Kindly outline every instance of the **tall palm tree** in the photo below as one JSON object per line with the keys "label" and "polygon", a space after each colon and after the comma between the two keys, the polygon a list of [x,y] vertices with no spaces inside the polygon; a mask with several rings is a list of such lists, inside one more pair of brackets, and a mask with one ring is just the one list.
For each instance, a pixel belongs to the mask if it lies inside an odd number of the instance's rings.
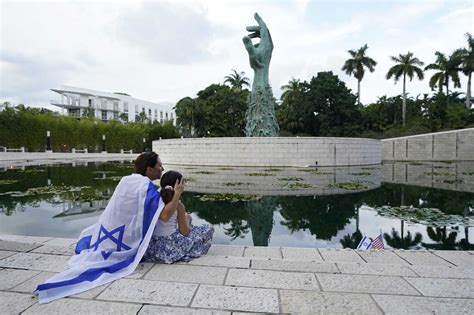
{"label": "tall palm tree", "polygon": [[240,91],[245,86],[249,87],[250,86],[250,82],[248,77],[245,77],[245,72],[241,72],[239,73],[235,70],[232,69],[233,73],[230,74],[226,76],[225,77],[224,83],[229,83],[234,90]]}
{"label": "tall palm tree", "polygon": [[411,82],[415,73],[419,80],[423,80],[424,77],[422,68],[417,67],[425,64],[417,58],[410,51],[405,55],[401,54],[400,53],[398,57],[392,56],[389,58],[397,64],[390,68],[386,76],[387,81],[393,76],[396,84],[402,75],[403,77],[403,95],[402,116],[403,126],[405,126],[406,114],[406,77],[408,76]]}
{"label": "tall palm tree", "polygon": [[466,108],[469,109],[471,108],[471,77],[474,70],[474,38],[470,33],[466,33],[467,40],[468,44],[467,48],[459,49],[454,52],[460,59],[462,63],[461,66],[461,70],[468,78],[466,96]]}
{"label": "tall palm tree", "polygon": [[[387,244],[393,248],[404,249],[409,249],[415,246],[421,242],[422,241],[422,237],[421,233],[415,233],[414,239],[412,236],[409,230],[406,236],[403,235],[403,230],[401,236],[398,233],[394,228],[392,228],[391,235],[384,233],[384,238]],[[403,222],[402,220],[402,224],[403,226]]]}
{"label": "tall palm tree", "polygon": [[299,79],[291,78],[293,79],[289,80],[288,84],[281,86],[281,89],[283,92],[280,99],[286,103],[292,99],[301,92],[301,88],[300,81]]}
{"label": "tall palm tree", "polygon": [[460,69],[461,60],[458,54],[454,53],[448,58],[442,52],[437,51],[435,52],[436,58],[435,63],[430,64],[425,67],[425,70],[439,70],[431,78],[429,84],[432,90],[437,86],[441,93],[443,85],[446,87],[446,95],[448,99],[448,105],[449,103],[449,83],[450,77],[453,82],[455,88],[457,87],[461,87],[458,73]]}
{"label": "tall palm tree", "polygon": [[368,68],[370,72],[373,72],[377,63],[375,60],[365,55],[368,48],[367,43],[356,51],[352,50],[348,50],[348,52],[352,58],[346,60],[342,68],[349,76],[352,75],[358,80],[358,103],[360,106],[360,83],[364,76],[365,72],[364,67]]}

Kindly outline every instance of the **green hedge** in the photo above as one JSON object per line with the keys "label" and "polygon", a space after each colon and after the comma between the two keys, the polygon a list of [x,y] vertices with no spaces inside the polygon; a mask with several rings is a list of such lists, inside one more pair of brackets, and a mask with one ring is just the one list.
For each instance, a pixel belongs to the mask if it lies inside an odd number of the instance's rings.
{"label": "green hedge", "polygon": [[140,152],[144,149],[143,138],[146,138],[145,148],[151,148],[151,142],[160,138],[179,138],[180,134],[170,121],[162,125],[158,123],[137,123],[123,124],[117,121],[104,122],[87,118],[79,120],[64,116],[58,116],[47,110],[32,108],[25,108],[24,106],[8,107],[0,113],[0,146],[15,148],[25,147],[28,152],[46,151],[46,132],[50,130],[52,150],[56,152],[71,152],[71,148],[80,149],[87,148],[89,152],[98,152],[102,150],[102,135],[106,135],[106,148],[108,152],[120,152],[121,149]]}

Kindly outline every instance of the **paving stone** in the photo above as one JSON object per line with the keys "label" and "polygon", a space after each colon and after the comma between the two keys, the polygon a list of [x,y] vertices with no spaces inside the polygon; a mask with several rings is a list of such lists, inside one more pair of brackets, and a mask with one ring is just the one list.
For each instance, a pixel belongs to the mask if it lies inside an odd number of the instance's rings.
{"label": "paving stone", "polygon": [[324,261],[331,262],[342,262],[361,263],[365,263],[365,262],[354,250],[348,249],[327,249],[323,248],[323,249],[319,248],[321,249],[318,249],[324,260]]}
{"label": "paving stone", "polygon": [[25,252],[29,251],[38,247],[42,245],[38,244],[31,244],[15,242],[14,241],[0,240],[0,250],[4,251]]}
{"label": "paving stone", "polygon": [[413,265],[422,265],[445,266],[453,266],[452,264],[441,258],[433,254],[429,251],[425,251],[421,250],[417,251],[404,251],[396,251],[395,253]]}
{"label": "paving stone", "polygon": [[440,250],[433,253],[437,256],[439,256],[452,263],[456,265],[457,266],[474,266],[474,256],[467,253],[463,251],[450,251]]}
{"label": "paving stone", "polygon": [[322,291],[352,292],[363,293],[381,293],[407,295],[420,295],[410,284],[401,277],[385,276],[359,275],[333,274],[316,274],[317,277],[322,287]]}
{"label": "paving stone", "polygon": [[313,248],[302,248],[286,247],[282,247],[281,250],[283,255],[283,259],[299,260],[302,261],[302,260],[309,261],[323,261],[323,260],[317,249]]}
{"label": "paving stone", "polygon": [[199,309],[188,308],[176,307],[158,306],[152,305],[145,305],[138,314],[141,315],[163,314],[184,314],[182,315],[189,314],[200,314],[204,315],[208,314],[215,315],[230,315],[232,312],[221,311],[217,310]]}
{"label": "paving stone", "polygon": [[283,314],[284,313],[325,314],[381,314],[381,312],[373,301],[369,295],[363,294],[341,293],[308,291],[280,290],[280,296]]}
{"label": "paving stone", "polygon": [[218,309],[253,312],[263,312],[278,313],[279,311],[278,294],[276,289],[263,289],[255,288],[235,287],[221,286],[201,285],[198,290],[191,306],[194,307]]}
{"label": "paving stone", "polygon": [[71,247],[59,246],[45,245],[43,245],[31,251],[33,253],[53,254],[56,255],[65,255],[70,256],[74,255],[74,251]]}
{"label": "paving stone", "polygon": [[19,253],[19,254],[0,260],[0,267],[15,268],[29,269],[34,270],[44,271],[59,272],[67,269],[67,262],[70,258],[68,256],[50,255],[45,254],[27,253]]}
{"label": "paving stone", "polygon": [[379,264],[369,263],[336,263],[342,274],[356,274],[377,275],[400,276],[417,276],[409,267],[402,265]]}
{"label": "paving stone", "polygon": [[206,255],[199,258],[191,260],[187,265],[194,265],[211,266],[222,267],[245,268],[249,268],[250,264],[250,258],[240,257],[226,257],[210,256]]}
{"label": "paving stone", "polygon": [[325,262],[308,261],[286,260],[282,260],[276,259],[272,260],[256,259],[252,259],[251,269],[262,269],[269,270],[290,271],[310,272],[327,273],[340,273],[339,269],[337,268],[335,263]]}
{"label": "paving stone", "polygon": [[11,251],[0,251],[0,260],[11,256],[15,254],[17,254],[17,252]]}
{"label": "paving stone", "polygon": [[140,304],[133,304],[98,301],[90,300],[68,299],[62,299],[46,304],[36,304],[29,309],[23,314],[97,314],[135,314],[140,310],[141,306]]}
{"label": "paving stone", "polygon": [[244,250],[244,246],[223,245],[215,245],[213,244],[210,248],[207,254],[207,255],[214,256],[229,256],[242,257],[243,255]]}
{"label": "paving stone", "polygon": [[407,277],[406,280],[419,290],[422,294],[426,296],[445,297],[468,298],[474,298],[474,280],[468,279],[451,279],[429,278],[411,278]]}
{"label": "paving stone", "polygon": [[129,279],[120,279],[111,284],[104,292],[99,295],[96,299],[101,300],[105,300],[129,302],[183,306],[187,306],[190,302],[198,286],[197,284],[177,283],[158,281],[139,280]]}
{"label": "paving stone", "polygon": [[395,265],[398,264],[407,266],[410,264],[398,256],[394,252],[390,250],[360,250],[356,252],[368,263],[387,264]]}
{"label": "paving stone", "polygon": [[[51,272],[42,272],[29,280],[13,288],[12,291],[28,293],[35,291],[38,285],[44,283],[51,277],[57,273]],[[72,296],[74,297],[86,299],[93,299],[103,291],[111,284],[109,283],[81,293]]]}
{"label": "paving stone", "polygon": [[25,294],[8,292],[4,292],[0,291],[0,314],[18,314],[37,302],[36,298],[30,294]]}
{"label": "paving stone", "polygon": [[36,271],[26,270],[8,269],[0,269],[0,290],[8,290],[14,287],[27,280],[32,278],[40,272]]}
{"label": "paving stone", "polygon": [[150,262],[140,262],[134,272],[130,275],[125,277],[125,278],[132,279],[138,279],[143,277],[155,264]]}
{"label": "paving stone", "polygon": [[415,271],[418,275],[422,277],[441,278],[449,278],[470,279],[474,279],[474,269],[472,266],[468,267],[442,266],[435,266],[437,267],[429,266],[414,265],[409,267]]}
{"label": "paving stone", "polygon": [[55,238],[45,242],[44,245],[55,246],[65,247],[69,247],[74,246],[77,240],[76,239],[62,238]]}
{"label": "paving stone", "polygon": [[392,295],[375,295],[373,297],[378,304],[386,314],[472,314],[472,310],[474,309],[474,300],[466,299],[435,298],[429,297],[396,296]]}
{"label": "paving stone", "polygon": [[149,280],[155,280],[177,282],[205,284],[211,284],[222,285],[227,271],[227,268],[217,267],[196,266],[188,265],[177,265],[157,264],[145,275],[144,279]]}
{"label": "paving stone", "polygon": [[4,240],[18,242],[22,243],[37,244],[42,244],[54,238],[49,237],[43,237],[29,236],[9,235],[0,235],[0,240]]}
{"label": "paving stone", "polygon": [[258,258],[262,258],[266,259],[273,258],[271,259],[277,258],[282,259],[282,256],[280,247],[265,247],[254,246],[250,247],[245,247],[244,257]]}
{"label": "paving stone", "polygon": [[302,273],[288,272],[264,270],[234,269],[230,269],[226,279],[226,285],[269,288],[291,289],[314,290],[320,290],[315,277],[313,273]]}

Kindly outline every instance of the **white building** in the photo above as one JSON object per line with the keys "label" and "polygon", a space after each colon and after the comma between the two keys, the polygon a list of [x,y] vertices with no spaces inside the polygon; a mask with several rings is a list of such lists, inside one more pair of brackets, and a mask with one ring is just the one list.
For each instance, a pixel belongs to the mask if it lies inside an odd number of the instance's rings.
{"label": "white building", "polygon": [[80,118],[86,116],[85,114],[92,112],[95,118],[105,121],[115,120],[127,122],[131,122],[140,121],[140,117],[143,117],[143,112],[149,121],[157,121],[162,124],[170,119],[175,126],[176,122],[176,118],[173,108],[173,104],[168,102],[158,103],[154,103],[134,98],[124,93],[111,93],[68,86],[63,86],[58,89],[50,89],[61,96],[61,100],[52,100],[50,104],[62,108],[62,113],[71,117]]}

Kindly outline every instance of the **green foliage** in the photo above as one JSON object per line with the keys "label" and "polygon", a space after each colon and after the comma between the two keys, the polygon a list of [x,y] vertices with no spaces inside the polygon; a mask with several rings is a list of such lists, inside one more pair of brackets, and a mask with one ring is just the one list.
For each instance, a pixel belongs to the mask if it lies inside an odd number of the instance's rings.
{"label": "green foliage", "polygon": [[197,93],[198,97],[194,99],[187,97],[183,98],[177,103],[175,108],[177,119],[177,123],[184,136],[191,137],[235,137],[244,136],[245,121],[246,101],[249,91],[229,87],[229,86],[217,84],[213,84]]}
{"label": "green foliage", "polygon": [[24,146],[27,151],[44,151],[46,147],[46,131],[51,131],[51,144],[54,152],[70,152],[72,148],[79,149],[87,148],[89,152],[101,151],[102,146],[102,135],[106,135],[106,146],[108,152],[118,152],[122,149],[140,152],[143,148],[143,138],[147,139],[146,147],[151,148],[151,141],[161,138],[176,138],[180,136],[178,131],[169,121],[163,125],[157,123],[149,124],[132,123],[125,125],[117,121],[104,122],[91,118],[84,118],[80,120],[65,116],[57,116],[50,111],[21,106],[14,108],[8,107],[0,113],[0,145],[8,147],[17,148]]}

